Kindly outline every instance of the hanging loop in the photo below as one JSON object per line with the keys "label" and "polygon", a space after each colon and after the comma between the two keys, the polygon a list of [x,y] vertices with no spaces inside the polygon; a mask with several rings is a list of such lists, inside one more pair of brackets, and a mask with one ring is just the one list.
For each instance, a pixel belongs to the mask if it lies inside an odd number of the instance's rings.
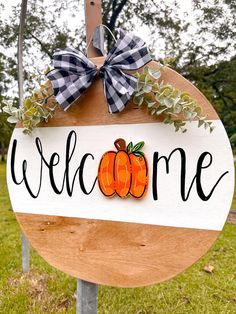
{"label": "hanging loop", "polygon": [[91,36],[88,42],[87,49],[87,54],[88,56],[88,51],[90,47],[91,44],[93,44],[93,48],[94,47],[100,51],[103,56],[107,54],[106,53],[104,47],[104,29],[108,31],[111,35],[115,42],[117,41],[116,38],[113,33],[106,25],[102,24],[100,24],[95,28],[94,32]]}

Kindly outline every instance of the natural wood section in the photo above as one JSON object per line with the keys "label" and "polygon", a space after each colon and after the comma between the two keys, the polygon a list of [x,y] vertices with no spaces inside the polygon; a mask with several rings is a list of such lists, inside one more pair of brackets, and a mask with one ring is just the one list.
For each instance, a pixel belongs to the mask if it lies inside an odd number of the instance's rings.
{"label": "natural wood section", "polygon": [[[48,123],[41,124],[40,126],[44,127],[84,125],[104,125],[115,124],[138,123],[150,123],[163,121],[162,117],[157,118],[150,115],[144,107],[139,108],[134,103],[130,101],[126,108],[120,113],[112,114],[108,113],[107,103],[105,98],[101,79],[97,77],[92,84],[70,108],[65,112],[59,109],[53,119],[50,119]],[[180,90],[188,92],[197,100],[202,107],[205,115],[212,120],[219,119],[213,107],[202,93],[188,81],[179,74],[170,68],[166,68],[162,75],[164,82],[171,84]],[[92,61],[99,67],[104,63],[104,57],[92,58]],[[157,67],[157,63],[153,61],[148,64],[153,67]]]}
{"label": "natural wood section", "polygon": [[171,278],[184,270],[199,259],[209,248],[220,232],[214,231],[157,226],[140,224],[85,219],[26,214],[17,213],[17,218],[23,230],[29,238],[32,245],[42,257],[52,265],[61,270],[78,278],[101,284],[123,287],[132,287],[143,286],[160,282]]}
{"label": "natural wood section", "polygon": [[85,2],[85,14],[86,32],[87,52],[89,57],[96,57],[100,55],[99,50],[93,47],[93,45],[92,40],[95,28],[101,24],[102,24],[102,18],[101,9],[102,11],[101,4],[101,0],[96,0],[92,1],[88,0],[84,0]]}

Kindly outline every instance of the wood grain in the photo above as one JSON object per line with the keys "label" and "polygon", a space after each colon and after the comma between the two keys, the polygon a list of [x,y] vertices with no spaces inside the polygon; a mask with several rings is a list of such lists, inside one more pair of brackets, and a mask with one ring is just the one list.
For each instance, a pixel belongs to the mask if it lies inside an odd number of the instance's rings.
{"label": "wood grain", "polygon": [[102,9],[101,4],[101,0],[95,0],[91,1],[87,0],[84,0],[85,6],[85,15],[86,33],[87,53],[89,57],[96,57],[100,55],[99,50],[94,47],[92,41],[95,28],[99,25],[102,24],[102,15],[101,13]]}
{"label": "wood grain", "polygon": [[215,231],[147,225],[86,219],[70,218],[40,215],[22,214],[17,213],[17,218],[23,230],[29,237],[32,245],[45,260],[55,267],[71,275],[87,281],[119,287],[134,287],[152,284],[171,278],[184,270],[198,260],[209,248],[220,232]]}
{"label": "wood grain", "polygon": [[[157,283],[171,278],[184,270],[199,259],[209,248],[218,235],[217,231],[167,227],[141,224],[105,221],[99,220],[58,217],[38,215],[22,214],[17,213],[16,216],[22,228],[33,246],[42,257],[53,266],[71,275],[84,280],[113,286],[126,287],[137,287]],[[58,110],[55,117],[46,124],[41,124],[41,127],[88,125],[107,125],[116,124],[162,122],[161,118],[155,119],[147,113],[142,112],[146,109],[139,109],[131,102],[122,113],[112,115],[108,113],[107,104],[103,92],[102,81],[98,77],[89,88],[66,112]],[[187,91],[199,102],[209,119],[216,120],[218,116],[209,102],[193,85],[173,70],[167,68],[163,75],[163,80],[172,84],[181,91]],[[91,59],[99,66],[103,65],[104,57]],[[151,62],[151,66],[157,67],[156,62]]]}

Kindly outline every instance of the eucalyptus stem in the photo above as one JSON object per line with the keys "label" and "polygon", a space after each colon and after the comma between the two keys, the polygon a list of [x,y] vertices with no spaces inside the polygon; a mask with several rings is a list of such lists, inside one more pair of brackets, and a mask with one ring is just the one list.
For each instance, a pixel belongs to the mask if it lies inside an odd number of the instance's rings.
{"label": "eucalyptus stem", "polygon": [[160,116],[164,118],[164,123],[172,125],[175,127],[175,131],[181,130],[183,133],[187,131],[186,127],[186,121],[198,120],[198,127],[203,126],[211,132],[212,132],[214,128],[211,121],[207,121],[205,116],[203,116],[201,107],[196,100],[192,98],[190,94],[186,92],[182,92],[175,88],[170,84],[165,84],[161,79],[161,73],[165,68],[165,66],[159,63],[159,67],[156,69],[149,67],[144,67],[142,72],[136,72],[135,76],[138,80],[137,89],[133,95],[133,102],[139,106],[143,105],[147,107],[149,113],[155,117]]}
{"label": "eucalyptus stem", "polygon": [[[53,117],[57,108],[59,106],[52,94],[50,84],[46,83],[45,85],[41,85],[39,90],[33,93],[31,97],[26,98],[23,102],[23,106],[19,108],[15,107],[12,102],[6,102],[5,100],[2,110],[8,114],[9,116],[7,120],[10,123],[21,123],[23,127],[23,131],[25,134],[29,134],[37,127],[39,123],[44,122],[48,122],[49,118]],[[49,99],[51,100],[49,104]]]}

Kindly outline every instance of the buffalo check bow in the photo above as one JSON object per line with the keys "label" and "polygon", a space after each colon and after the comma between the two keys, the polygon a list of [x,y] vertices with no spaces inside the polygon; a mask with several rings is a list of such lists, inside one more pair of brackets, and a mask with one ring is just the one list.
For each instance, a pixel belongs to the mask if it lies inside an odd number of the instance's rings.
{"label": "buffalo check bow", "polygon": [[119,38],[114,46],[108,54],[102,67],[99,69],[82,53],[74,49],[68,48],[61,50],[56,50],[53,56],[53,63],[54,69],[47,74],[47,78],[51,81],[56,99],[64,110],[68,109],[73,102],[80,97],[83,92],[91,85],[93,80],[98,72],[103,81],[104,92],[108,105],[108,109],[110,113],[114,113],[121,112],[125,107],[135,90],[137,83],[137,79],[131,75],[123,72],[123,70],[136,70],[143,66],[151,60],[148,50],[144,41],[138,37],[131,33],[127,33],[119,29]]}

